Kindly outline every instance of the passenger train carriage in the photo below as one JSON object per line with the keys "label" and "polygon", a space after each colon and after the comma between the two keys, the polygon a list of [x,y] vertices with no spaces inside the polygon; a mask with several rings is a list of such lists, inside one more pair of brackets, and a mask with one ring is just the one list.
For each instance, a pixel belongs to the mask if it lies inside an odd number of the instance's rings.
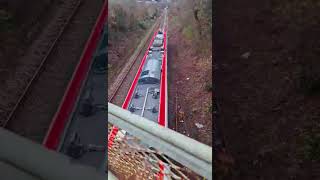
{"label": "passenger train carriage", "polygon": [[159,106],[159,102],[161,75],[161,69],[162,61],[164,54],[164,36],[162,31],[159,31],[154,40],[151,47],[149,49],[145,64],[144,64],[142,72],[139,78],[138,83],[135,89],[134,94],[130,102],[128,110],[133,113],[139,115],[157,123],[158,119]]}

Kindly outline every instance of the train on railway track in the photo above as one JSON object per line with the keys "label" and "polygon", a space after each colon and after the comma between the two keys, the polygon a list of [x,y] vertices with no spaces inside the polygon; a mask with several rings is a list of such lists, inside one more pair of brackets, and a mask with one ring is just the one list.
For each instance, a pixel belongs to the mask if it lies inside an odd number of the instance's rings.
{"label": "train on railway track", "polygon": [[146,118],[157,123],[158,123],[158,116],[160,100],[159,96],[160,94],[160,88],[162,68],[162,63],[164,55],[164,35],[162,31],[163,30],[159,30],[150,48],[149,48],[145,63],[139,78],[132,97],[129,104],[128,110],[133,113]]}

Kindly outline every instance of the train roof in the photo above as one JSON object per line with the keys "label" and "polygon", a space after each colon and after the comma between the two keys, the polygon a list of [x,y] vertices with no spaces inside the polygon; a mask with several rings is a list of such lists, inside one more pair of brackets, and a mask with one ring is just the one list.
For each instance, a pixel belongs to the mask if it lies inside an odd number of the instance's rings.
{"label": "train roof", "polygon": [[[163,51],[159,51],[163,48],[161,47],[153,47],[149,49],[149,52],[141,74],[133,96],[131,99],[129,106],[129,110],[133,113],[144,117],[152,121],[157,122],[158,118],[159,104],[160,84],[161,76],[161,68],[163,55]],[[163,40],[155,39],[152,45],[159,43],[163,44]]]}

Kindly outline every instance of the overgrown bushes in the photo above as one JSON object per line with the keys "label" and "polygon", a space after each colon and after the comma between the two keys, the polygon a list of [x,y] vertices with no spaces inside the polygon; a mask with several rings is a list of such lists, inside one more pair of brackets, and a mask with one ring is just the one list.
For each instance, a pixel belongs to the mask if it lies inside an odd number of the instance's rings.
{"label": "overgrown bushes", "polygon": [[6,32],[11,29],[13,28],[12,15],[7,11],[3,9],[0,9],[0,32]]}
{"label": "overgrown bushes", "polygon": [[181,26],[182,33],[185,39],[191,41],[196,45],[198,53],[206,52],[211,51],[211,41],[209,41],[212,37],[212,0],[201,0],[197,1],[189,0],[178,0],[172,5],[177,11],[178,16],[174,16],[174,21],[179,22],[179,26]]}
{"label": "overgrown bushes", "polygon": [[154,7],[140,4],[139,5],[134,1],[122,0],[118,0],[120,1],[113,1],[109,2],[110,10],[110,15],[108,20],[109,22],[108,24],[111,32],[123,32],[135,30],[136,28],[144,30],[147,28],[147,23],[152,20],[156,19],[159,15],[160,14],[158,9]]}

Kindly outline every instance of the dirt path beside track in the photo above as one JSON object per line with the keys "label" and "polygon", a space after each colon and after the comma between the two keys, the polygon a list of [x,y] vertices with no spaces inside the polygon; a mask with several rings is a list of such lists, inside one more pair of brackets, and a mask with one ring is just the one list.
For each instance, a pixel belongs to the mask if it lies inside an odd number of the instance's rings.
{"label": "dirt path beside track", "polygon": [[318,77],[320,71],[319,52],[315,47],[319,47],[320,22],[319,5],[312,1],[277,1],[265,0],[261,1],[247,0],[241,1],[225,0],[216,2],[214,7],[216,16],[214,40],[215,58],[217,65],[215,84],[221,112],[219,120],[225,140],[227,148],[235,160],[234,167],[224,177],[220,175],[221,179],[251,180],[274,179],[288,180],[301,179],[320,179],[320,165],[319,126],[319,84]]}

